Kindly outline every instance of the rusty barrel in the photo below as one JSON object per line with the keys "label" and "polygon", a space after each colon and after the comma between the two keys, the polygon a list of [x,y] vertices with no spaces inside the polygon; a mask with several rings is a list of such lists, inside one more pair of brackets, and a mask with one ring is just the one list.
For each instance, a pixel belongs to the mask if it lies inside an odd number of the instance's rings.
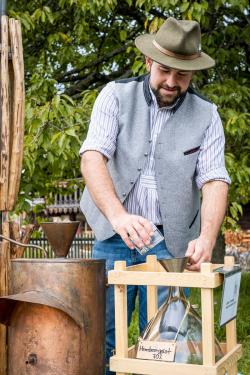
{"label": "rusty barrel", "polygon": [[18,259],[12,260],[11,284],[10,295],[0,298],[0,322],[8,325],[8,375],[30,375],[104,375],[105,368],[105,260],[75,259]]}

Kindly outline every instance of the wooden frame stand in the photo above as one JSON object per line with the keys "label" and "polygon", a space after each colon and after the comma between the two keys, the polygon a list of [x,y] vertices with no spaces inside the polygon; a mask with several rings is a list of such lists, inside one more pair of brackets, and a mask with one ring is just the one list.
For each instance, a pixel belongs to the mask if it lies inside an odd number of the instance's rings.
{"label": "wooden frame stand", "polygon": [[[222,265],[214,265],[210,263],[202,263],[200,272],[167,273],[157,261],[156,257],[152,255],[147,257],[146,263],[130,267],[126,267],[126,263],[122,261],[115,262],[115,266],[114,270],[108,273],[108,284],[114,284],[115,292],[115,316],[116,338],[116,354],[110,358],[110,369],[118,375],[132,374],[155,375],[164,375],[168,374],[175,375],[225,375],[237,375],[237,361],[242,357],[242,346],[237,344],[236,331],[236,320],[234,319],[226,325],[226,343],[221,344],[225,356],[215,363],[214,320],[214,302],[213,289],[223,284],[223,276],[212,271]],[[148,321],[153,317],[157,310],[157,286],[171,286],[192,287],[201,288],[202,328],[203,365],[174,363],[168,362],[138,359],[134,358],[134,346],[128,349],[127,305],[127,285],[143,285],[147,286],[147,297]],[[234,257],[225,257],[225,265],[229,267],[234,265]]]}

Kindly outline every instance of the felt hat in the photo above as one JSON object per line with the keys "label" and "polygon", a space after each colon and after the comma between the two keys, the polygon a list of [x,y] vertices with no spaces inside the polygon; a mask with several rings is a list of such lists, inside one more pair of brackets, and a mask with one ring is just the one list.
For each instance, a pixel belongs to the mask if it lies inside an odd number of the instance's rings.
{"label": "felt hat", "polygon": [[169,17],[160,28],[156,34],[146,34],[136,37],[135,42],[136,46],[144,55],[161,64],[175,69],[192,71],[201,70],[213,67],[215,65],[215,61],[208,55],[201,51],[201,33],[199,24],[195,21],[181,20],[177,20],[173,17]]}

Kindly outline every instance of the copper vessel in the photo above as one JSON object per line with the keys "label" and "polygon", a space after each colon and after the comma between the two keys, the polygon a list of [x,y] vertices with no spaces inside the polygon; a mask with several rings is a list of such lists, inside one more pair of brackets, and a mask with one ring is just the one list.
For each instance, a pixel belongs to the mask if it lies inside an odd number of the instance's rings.
{"label": "copper vessel", "polygon": [[0,323],[8,324],[8,375],[103,375],[105,371],[104,347],[105,337],[105,262],[101,260],[55,258],[57,259],[18,259],[12,260],[11,284],[10,295],[0,298]]}

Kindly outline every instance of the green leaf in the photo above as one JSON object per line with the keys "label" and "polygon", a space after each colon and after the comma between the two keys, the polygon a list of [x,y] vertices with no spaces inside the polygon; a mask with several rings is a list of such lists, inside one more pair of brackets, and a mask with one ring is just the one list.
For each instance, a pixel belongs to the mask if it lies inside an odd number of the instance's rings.
{"label": "green leaf", "polygon": [[65,133],[70,136],[75,137],[76,137],[75,129],[74,128],[70,128],[66,130]]}
{"label": "green leaf", "polygon": [[180,9],[181,13],[182,13],[186,12],[189,7],[190,4],[187,2],[185,2],[180,5]]}
{"label": "green leaf", "polygon": [[125,41],[127,37],[127,31],[125,30],[121,30],[120,33],[120,39],[121,41]]}

